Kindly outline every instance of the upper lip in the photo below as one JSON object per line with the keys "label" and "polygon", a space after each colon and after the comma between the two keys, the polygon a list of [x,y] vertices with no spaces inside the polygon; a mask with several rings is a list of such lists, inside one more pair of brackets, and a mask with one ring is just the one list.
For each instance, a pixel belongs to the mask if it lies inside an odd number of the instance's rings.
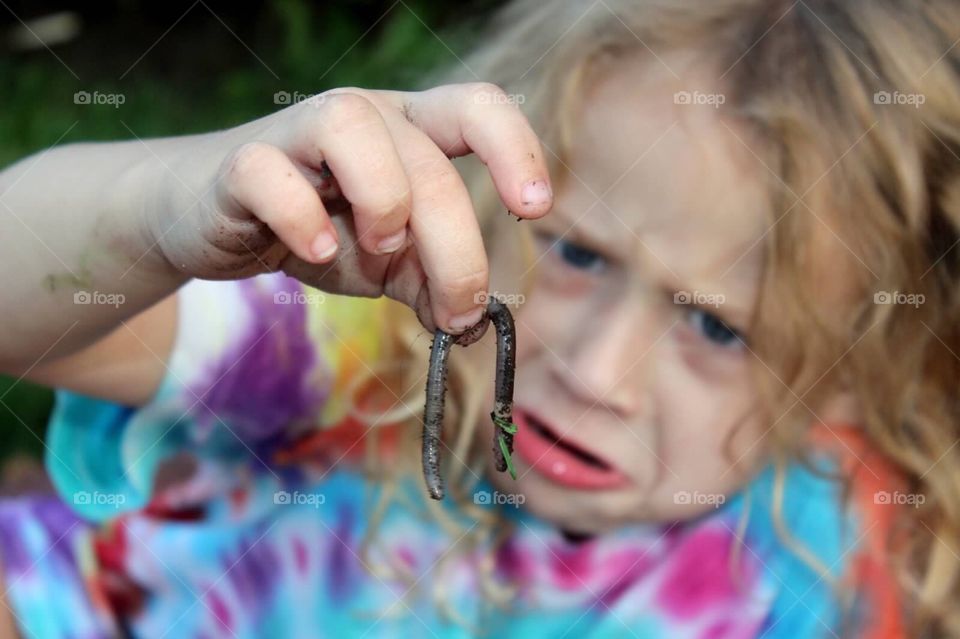
{"label": "upper lip", "polygon": [[520,411],[524,413],[531,425],[535,427],[541,427],[549,433],[552,437],[558,441],[557,446],[578,451],[586,458],[591,458],[599,464],[611,470],[619,470],[615,464],[605,455],[597,451],[595,447],[578,441],[555,426],[555,422],[535,412],[523,407],[519,407]]}

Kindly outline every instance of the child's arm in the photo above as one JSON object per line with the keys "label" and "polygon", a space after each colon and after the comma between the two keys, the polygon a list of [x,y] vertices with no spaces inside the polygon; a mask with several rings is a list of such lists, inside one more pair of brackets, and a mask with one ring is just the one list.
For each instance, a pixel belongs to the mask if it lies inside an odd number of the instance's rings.
{"label": "child's arm", "polygon": [[0,365],[5,372],[19,373],[90,344],[144,308],[173,292],[189,275],[172,269],[156,251],[155,242],[144,225],[144,201],[153,178],[146,169],[151,157],[149,148],[138,142],[69,145],[30,156],[0,173],[0,258],[5,275],[0,297],[4,323],[0,332]]}
{"label": "child's arm", "polygon": [[[505,206],[521,217],[538,217],[546,213],[552,202],[543,151],[527,121],[509,100],[496,99],[497,88],[480,84],[446,86],[419,93],[337,90],[234,129],[192,137],[67,146],[30,157],[0,173],[0,261],[8,277],[0,295],[5,320],[0,333],[0,369],[61,385],[88,384],[88,393],[115,399],[106,366],[122,372],[121,360],[135,361],[120,393],[129,398],[148,398],[161,376],[174,331],[175,301],[159,303],[190,278],[235,279],[279,269],[327,292],[367,296],[388,295],[414,308],[426,327],[461,332],[482,309],[476,294],[487,287],[487,261],[467,191],[448,158],[475,151],[488,166]],[[406,236],[398,251],[385,253],[380,244],[400,232]],[[337,242],[337,252],[323,256],[324,235]],[[131,324],[127,321],[149,308]]]}
{"label": "child's arm", "polygon": [[73,353],[41,363],[30,369],[26,377],[32,381],[53,387],[59,387],[83,394],[130,406],[142,406],[153,397],[167,371],[177,332],[177,315],[180,294],[173,294],[118,326],[103,338]]}

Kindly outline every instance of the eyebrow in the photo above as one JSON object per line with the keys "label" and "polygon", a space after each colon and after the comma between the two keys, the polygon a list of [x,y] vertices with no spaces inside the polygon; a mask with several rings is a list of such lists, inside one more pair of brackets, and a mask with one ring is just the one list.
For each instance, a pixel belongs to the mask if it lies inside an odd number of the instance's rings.
{"label": "eyebrow", "polygon": [[[666,290],[672,297],[680,293],[686,293],[691,297],[686,305],[717,317],[729,327],[744,333],[748,329],[753,309],[749,306],[737,303],[737,298],[725,293],[717,293],[715,287],[699,286],[701,287],[687,286],[671,277],[669,282],[666,282],[664,286]],[[723,298],[719,302],[713,303],[709,300]]]}
{"label": "eyebrow", "polygon": [[[662,289],[671,296],[678,292],[698,293],[705,297],[722,295],[725,300],[717,306],[692,300],[689,306],[717,317],[731,328],[743,333],[747,330],[752,314],[753,308],[728,300],[729,295],[711,292],[716,290],[716,286],[688,286],[686,282],[681,281],[675,270],[671,268],[652,250],[648,250],[662,284]],[[589,225],[582,223],[586,216],[574,220],[566,210],[557,207],[547,216],[567,227],[556,237],[567,239],[573,237],[584,244],[588,249],[610,252],[611,248],[609,239],[591,229]],[[638,238],[637,232],[630,230],[631,235]]]}
{"label": "eyebrow", "polygon": [[[677,293],[687,293],[690,297],[688,305],[715,316],[732,328],[745,331],[749,325],[753,312],[753,307],[739,301],[747,295],[736,295],[737,288],[743,291],[742,287],[732,286],[730,292],[719,292],[718,282],[712,282],[705,278],[700,281],[683,281],[675,269],[666,264],[653,250],[647,250],[651,260],[644,266],[655,269],[663,290],[673,299]],[[718,298],[722,298],[717,302],[712,302]]]}
{"label": "eyebrow", "polygon": [[585,215],[575,218],[565,210],[558,207],[552,211],[548,217],[556,223],[561,223],[565,227],[558,237],[567,238],[573,236],[582,241],[591,249],[611,251],[612,238],[606,234],[597,232],[589,225],[582,222],[590,215]]}

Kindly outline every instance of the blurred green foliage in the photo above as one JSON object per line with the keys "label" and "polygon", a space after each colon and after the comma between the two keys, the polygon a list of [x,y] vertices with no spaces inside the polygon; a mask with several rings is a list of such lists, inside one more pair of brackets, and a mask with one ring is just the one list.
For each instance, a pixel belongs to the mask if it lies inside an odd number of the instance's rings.
{"label": "blurred green foliage", "polygon": [[[273,98],[277,92],[312,94],[337,86],[416,88],[426,72],[441,66],[456,64],[469,48],[477,22],[501,1],[493,0],[462,3],[441,3],[418,0],[394,2],[310,2],[303,0],[268,2],[246,14],[234,12],[225,20],[201,3],[175,22],[177,15],[163,23],[136,2],[119,3],[117,12],[84,27],[77,40],[54,48],[4,54],[0,61],[0,167],[51,145],[83,140],[111,140],[187,134],[230,127],[282,108]],[[30,383],[0,376],[0,461],[19,451],[39,456],[53,392]],[[123,94],[123,105],[75,103],[75,93]]]}

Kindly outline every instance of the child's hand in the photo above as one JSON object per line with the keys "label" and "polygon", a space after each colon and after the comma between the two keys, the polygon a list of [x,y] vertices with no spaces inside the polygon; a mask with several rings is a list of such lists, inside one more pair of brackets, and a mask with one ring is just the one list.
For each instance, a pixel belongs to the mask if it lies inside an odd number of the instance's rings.
{"label": "child's hand", "polygon": [[366,296],[387,295],[414,308],[424,325],[458,332],[478,321],[484,306],[477,294],[487,289],[488,266],[479,228],[466,188],[449,158],[475,152],[488,167],[504,205],[516,215],[533,219],[546,213],[553,202],[542,148],[524,116],[498,88],[484,84],[447,85],[419,93],[336,89],[235,129],[193,139],[176,154],[151,215],[150,226],[167,261],[189,276],[228,280],[279,268],[307,283],[333,293]]}

